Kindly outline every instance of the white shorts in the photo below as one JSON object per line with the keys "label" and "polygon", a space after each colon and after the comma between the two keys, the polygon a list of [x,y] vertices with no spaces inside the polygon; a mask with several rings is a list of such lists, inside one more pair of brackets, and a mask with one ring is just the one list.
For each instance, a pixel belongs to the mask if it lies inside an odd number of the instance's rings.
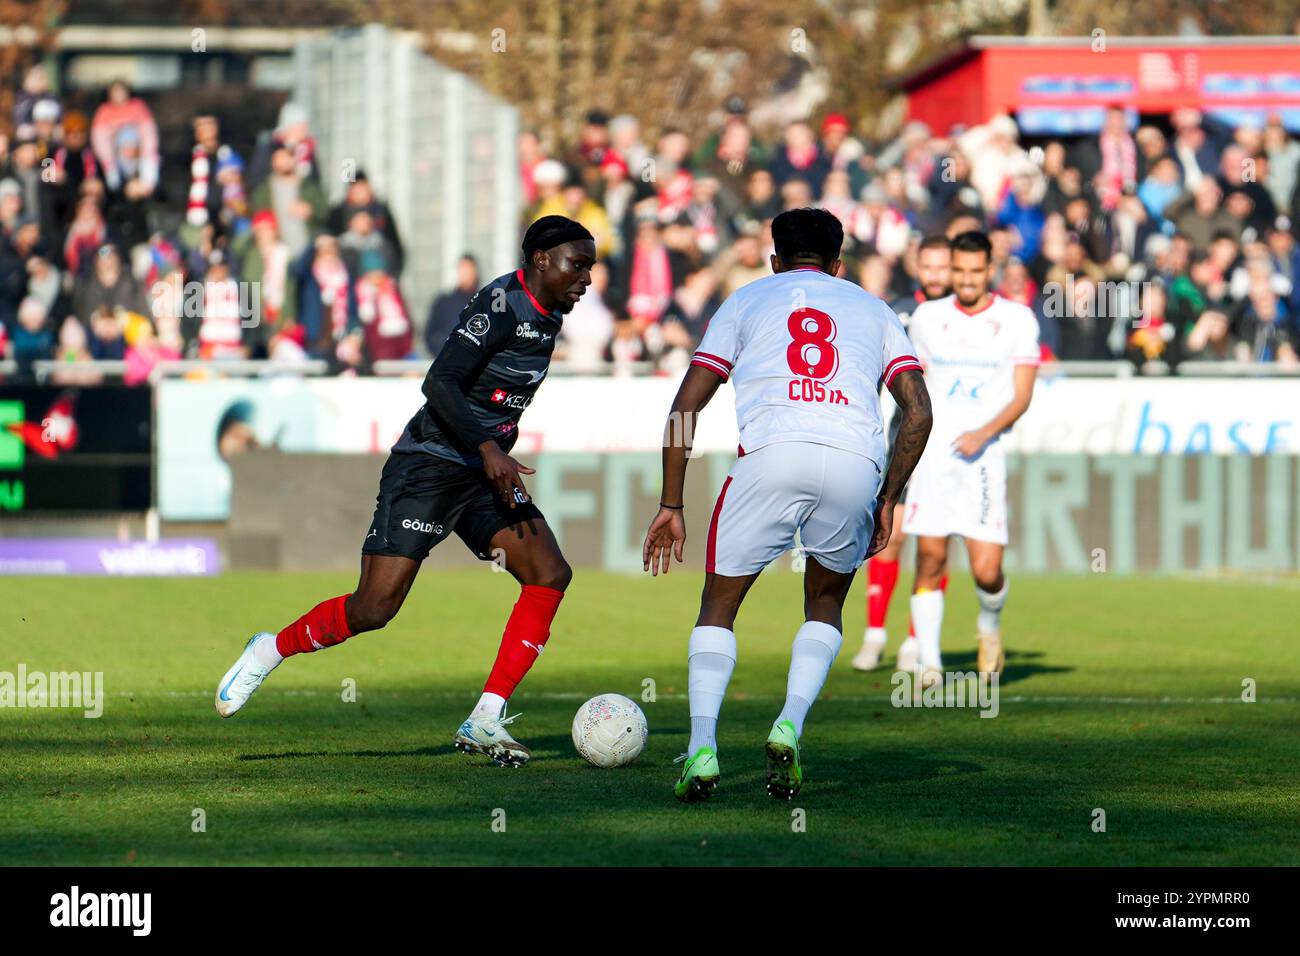
{"label": "white shorts", "polygon": [[726,576],[753,575],[791,548],[798,531],[802,550],[828,569],[842,574],[854,571],[863,563],[872,533],[874,505],[881,479],[879,466],[864,456],[830,446],[801,442],[776,442],[739,457],[730,472],[716,501],[706,543],[706,571]]}
{"label": "white shorts", "polygon": [[1005,453],[997,446],[987,449],[975,460],[963,459],[950,450],[946,442],[935,443],[933,437],[909,481],[904,514],[903,531],[909,535],[946,538],[951,535],[1005,545],[1008,539]]}

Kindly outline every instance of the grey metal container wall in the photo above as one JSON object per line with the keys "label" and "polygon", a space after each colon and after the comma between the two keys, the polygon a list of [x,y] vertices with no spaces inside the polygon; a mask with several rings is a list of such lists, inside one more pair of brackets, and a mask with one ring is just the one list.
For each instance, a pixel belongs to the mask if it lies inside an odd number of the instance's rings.
{"label": "grey metal container wall", "polygon": [[515,108],[424,53],[419,37],[374,25],[300,41],[295,48],[295,99],[308,110],[317,144],[323,184],[332,203],[342,199],[351,170],[364,169],[377,192],[391,207],[407,253],[402,288],[417,327],[421,329],[432,297],[452,284],[457,257],[468,250],[477,257],[485,280],[515,267],[522,205],[515,155],[520,116]]}

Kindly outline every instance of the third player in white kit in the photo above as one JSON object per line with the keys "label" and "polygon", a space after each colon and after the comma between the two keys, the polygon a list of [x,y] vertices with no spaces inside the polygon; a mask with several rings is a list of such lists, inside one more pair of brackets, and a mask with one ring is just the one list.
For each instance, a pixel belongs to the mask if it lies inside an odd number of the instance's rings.
{"label": "third player in white kit", "polygon": [[992,266],[990,242],[983,233],[973,232],[954,237],[952,260],[953,295],[918,305],[911,318],[910,335],[924,368],[933,402],[934,433],[911,479],[904,508],[904,532],[917,538],[917,574],[912,601],[913,624],[919,644],[921,683],[925,687],[941,679],[940,635],[944,598],[940,582],[946,572],[948,537],[964,537],[980,603],[978,668],[981,673],[1000,673],[1004,662],[999,618],[1008,593],[1001,560],[1007,540],[1006,458],[1000,438],[1029,407],[1040,353],[1038,323],[1030,308],[995,295],[989,289]]}
{"label": "third player in white kit", "polygon": [[[736,659],[735,617],[745,594],[764,567],[794,545],[796,533],[806,556],[804,622],[795,636],[785,704],[766,741],[768,793],[793,798],[803,782],[798,749],[804,721],[842,644],[842,606],[858,566],[889,539],[894,506],[924,446],[931,415],[921,368],[899,319],[885,303],[849,281],[835,278],[843,233],[837,218],[822,209],[800,209],[784,212],[773,221],[773,274],[733,292],[714,315],[674,402],[665,439],[663,498],[643,545],[646,570],[667,572],[670,553],[680,561],[685,537],[682,495],[693,420],[724,380],[734,384],[740,440],[738,457],[718,496],[706,535],[706,583],[688,653],[691,738],[675,793],[682,800],[707,799],[718,780],[715,724]],[[899,404],[902,423],[888,472],[881,476],[886,447],[877,391],[882,381]]]}

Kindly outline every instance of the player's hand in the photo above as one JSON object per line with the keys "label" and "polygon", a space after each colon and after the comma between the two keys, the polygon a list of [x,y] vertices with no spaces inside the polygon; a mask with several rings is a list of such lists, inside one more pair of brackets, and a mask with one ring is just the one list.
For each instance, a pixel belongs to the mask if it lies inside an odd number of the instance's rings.
{"label": "player's hand", "polygon": [[881,500],[877,504],[873,520],[874,529],[867,553],[868,559],[883,550],[889,542],[892,532],[892,523],[896,502]]}
{"label": "player's hand", "polygon": [[687,538],[682,510],[661,507],[649,527],[643,547],[643,568],[656,577],[660,571],[668,573],[671,561],[670,555],[675,555],[677,562],[682,564],[684,543]]}
{"label": "player's hand", "polygon": [[524,502],[530,500],[521,476],[534,474],[535,470],[527,467],[502,451],[493,443],[480,446],[486,476],[510,508],[515,508],[521,497]]}
{"label": "player's hand", "polygon": [[964,458],[971,459],[977,457],[989,440],[981,431],[974,430],[962,433],[953,442],[951,447],[959,455]]}

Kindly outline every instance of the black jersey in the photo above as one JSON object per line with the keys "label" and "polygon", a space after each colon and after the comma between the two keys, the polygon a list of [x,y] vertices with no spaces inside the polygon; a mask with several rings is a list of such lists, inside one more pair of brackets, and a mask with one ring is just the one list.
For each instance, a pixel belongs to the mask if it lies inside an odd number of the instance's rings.
{"label": "black jersey", "polygon": [[493,280],[471,298],[428,371],[422,389],[427,401],[408,424],[392,451],[423,453],[481,468],[478,446],[491,439],[508,452],[517,438],[519,421],[546,375],[563,317],[545,311],[525,286],[522,268]]}

